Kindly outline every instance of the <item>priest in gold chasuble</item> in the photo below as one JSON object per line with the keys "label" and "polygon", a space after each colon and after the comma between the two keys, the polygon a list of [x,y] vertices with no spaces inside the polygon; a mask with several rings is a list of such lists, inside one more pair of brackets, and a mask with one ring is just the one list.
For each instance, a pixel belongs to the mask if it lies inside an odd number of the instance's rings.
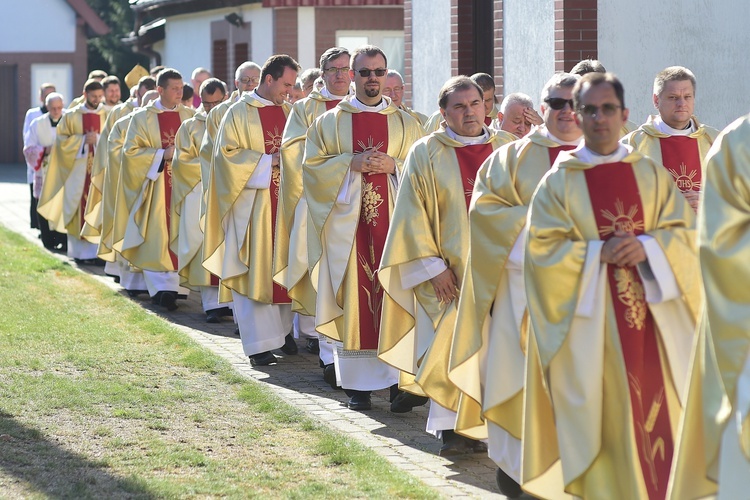
{"label": "priest in gold chasuble", "polygon": [[[439,93],[439,104],[445,118],[439,130],[417,142],[407,156],[379,274],[385,292],[379,348],[379,357],[407,374],[416,375],[419,386],[415,388],[402,376],[401,389],[432,397],[427,427],[428,431],[444,439],[441,455],[467,448],[465,439],[453,435],[460,391],[447,378],[450,349],[454,329],[456,308],[469,242],[468,207],[478,168],[494,150],[506,143],[506,136],[497,134],[484,125],[484,107],[481,87],[467,77],[456,77],[447,81]],[[391,407],[396,412],[412,409],[405,402],[424,403],[428,400],[399,396]],[[472,448],[480,447],[478,443],[471,443]]]}
{"label": "priest in gold chasuble", "polygon": [[169,249],[170,233],[170,212],[172,189],[172,162],[174,151],[174,139],[182,122],[193,116],[194,111],[180,104],[182,93],[182,77],[177,71],[167,68],[157,75],[157,87],[160,97],[150,105],[134,113],[128,128],[123,149],[118,197],[122,197],[127,220],[120,248],[121,255],[129,262],[142,270],[149,294],[155,304],[174,311],[178,294],[187,294],[188,290],[180,287],[177,272],[177,256]]}
{"label": "priest in gold chasuble", "polygon": [[59,232],[67,232],[68,247],[68,256],[85,263],[95,263],[97,256],[97,245],[88,241],[81,237],[97,141],[106,119],[106,113],[101,102],[103,91],[101,84],[95,80],[88,80],[84,87],[85,101],[63,115],[56,129],[57,133],[56,143],[51,152],[47,174],[37,209],[39,213],[50,222],[50,227]]}
{"label": "priest in gold chasuble", "polygon": [[678,421],[681,415],[697,315],[701,307],[693,211],[663,166],[619,143],[619,129],[627,118],[621,82],[612,74],[592,73],[584,76],[573,89],[576,118],[584,133],[584,143],[572,152],[561,154],[555,167],[542,179],[530,203],[524,263],[525,283],[531,327],[528,342],[521,484],[525,491],[542,498],[559,498],[565,493],[585,498],[626,498],[662,499],[666,495]]}
{"label": "priest in gold chasuble", "polygon": [[719,499],[746,498],[750,489],[750,293],[746,285],[750,279],[750,234],[747,230],[750,216],[750,116],[744,116],[731,124],[718,136],[706,159],[705,179],[698,219],[700,261],[706,304],[694,355],[685,413],[681,424],[670,488],[670,499],[711,497],[718,494]]}
{"label": "priest in gold chasuble", "polygon": [[275,364],[277,360],[271,350],[283,347],[288,354],[296,353],[296,345],[290,335],[292,320],[290,301],[285,289],[272,280],[273,238],[280,180],[279,148],[290,105],[284,100],[290,88],[294,86],[299,67],[295,60],[286,55],[276,55],[268,59],[262,68],[260,85],[252,92],[246,93],[226,112],[217,136],[206,201],[204,253],[204,268],[221,278],[222,286],[230,289],[244,350],[253,366]]}
{"label": "priest in gold chasuble", "polygon": [[694,75],[689,69],[675,65],[662,71],[655,77],[653,100],[659,115],[649,117],[648,121],[637,130],[623,138],[622,142],[631,146],[638,151],[662,164],[672,176],[678,188],[686,197],[694,210],[698,210],[703,173],[705,169],[705,158],[718,133],[716,129],[700,124],[693,114],[694,110],[696,84]]}
{"label": "priest in gold chasuble", "polygon": [[[541,93],[543,125],[533,130],[527,137],[497,151],[483,165],[479,172],[469,213],[471,240],[458,308],[448,376],[464,393],[459,405],[456,430],[469,436],[482,437],[483,419],[487,424],[489,456],[513,482],[508,490],[499,480],[501,491],[509,495],[520,481],[524,372],[526,361],[524,341],[527,333],[523,327],[526,308],[523,274],[523,249],[525,242],[525,225],[529,202],[538,183],[552,166],[561,152],[573,149],[582,141],[582,132],[574,120],[572,92],[578,76],[559,72],[547,82]],[[475,419],[480,411],[483,418]]]}
{"label": "priest in gold chasuble", "polygon": [[303,185],[309,209],[308,251],[312,282],[316,289],[316,324],[319,332],[341,343],[334,354],[336,373],[351,399],[347,405],[354,410],[368,410],[371,406],[370,391],[396,385],[399,371],[378,359],[376,355],[379,340],[383,290],[377,275],[400,172],[409,147],[424,134],[422,127],[414,118],[392,105],[391,101],[381,95],[387,69],[385,56],[379,48],[365,45],[353,53],[351,74],[355,83],[355,97],[344,100],[335,108],[318,118],[308,131],[303,164]]}

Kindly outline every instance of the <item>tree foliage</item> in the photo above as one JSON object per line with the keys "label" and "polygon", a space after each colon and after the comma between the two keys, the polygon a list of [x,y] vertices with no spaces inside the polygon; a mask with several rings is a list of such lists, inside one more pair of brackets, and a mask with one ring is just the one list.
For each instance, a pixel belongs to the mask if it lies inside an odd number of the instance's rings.
{"label": "tree foliage", "polygon": [[136,64],[140,64],[148,68],[149,61],[147,56],[133,52],[132,47],[122,43],[121,39],[134,29],[134,14],[127,0],[85,0],[112,30],[108,35],[88,39],[88,70],[100,69],[117,76],[122,80],[125,76]]}

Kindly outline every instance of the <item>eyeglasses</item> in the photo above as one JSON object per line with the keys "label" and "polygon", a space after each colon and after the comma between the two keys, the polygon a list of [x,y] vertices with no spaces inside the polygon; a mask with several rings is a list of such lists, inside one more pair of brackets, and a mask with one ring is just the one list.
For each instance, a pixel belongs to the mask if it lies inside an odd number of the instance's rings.
{"label": "eyeglasses", "polygon": [[361,77],[366,78],[368,77],[374,72],[376,76],[381,77],[385,76],[387,72],[387,69],[382,68],[371,70],[373,69],[369,69],[365,68],[366,69],[355,70]]}
{"label": "eyeglasses", "polygon": [[585,105],[579,108],[579,112],[583,115],[587,117],[599,116],[600,111],[602,115],[609,117],[613,116],[622,106],[610,103],[606,103],[601,106]]}
{"label": "eyeglasses", "polygon": [[251,83],[257,84],[260,80],[260,78],[258,77],[244,77],[239,79],[239,82],[244,85]]}
{"label": "eyeglasses", "polygon": [[568,99],[549,97],[543,100],[549,105],[551,109],[556,110],[560,110],[564,109],[566,104],[573,110],[574,108],[573,99]]}
{"label": "eyeglasses", "polygon": [[350,70],[350,67],[331,67],[324,69],[324,72],[329,75],[333,75],[339,73],[345,74],[346,73]]}

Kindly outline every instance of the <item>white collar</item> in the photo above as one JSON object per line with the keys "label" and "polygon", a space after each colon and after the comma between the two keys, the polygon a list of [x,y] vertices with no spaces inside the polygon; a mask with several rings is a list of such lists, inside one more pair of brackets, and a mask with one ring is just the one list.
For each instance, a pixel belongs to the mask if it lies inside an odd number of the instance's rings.
{"label": "white collar", "polygon": [[161,101],[161,98],[157,98],[154,102],[154,106],[158,109],[162,111],[177,111],[178,105],[175,105],[175,107],[170,109],[165,107]]}
{"label": "white collar", "polygon": [[257,93],[257,89],[254,89],[252,92],[254,98],[266,106],[275,106],[274,102],[264,98]]}
{"label": "white collar", "polygon": [[453,139],[465,145],[472,145],[484,143],[486,142],[489,135],[489,133],[486,126],[483,126],[482,133],[481,135],[472,137],[464,136],[459,135],[449,127],[446,124],[446,134]]}
{"label": "white collar", "polygon": [[366,105],[360,101],[355,97],[351,99],[351,103],[353,106],[361,111],[368,112],[378,112],[382,110],[387,108],[390,104],[390,100],[387,96],[382,96],[382,100],[379,104],[374,106],[370,106]]}
{"label": "white collar", "polygon": [[653,121],[653,125],[656,129],[665,134],[670,135],[681,136],[685,136],[689,135],[695,131],[695,125],[691,117],[690,123],[688,128],[680,130],[673,128],[664,122],[660,115],[657,115]]}
{"label": "white collar", "polygon": [[324,87],[319,91],[322,96],[333,100],[342,100],[347,96],[338,96],[331,93],[327,87]]}
{"label": "white collar", "polygon": [[572,141],[564,141],[553,135],[545,125],[543,125],[538,128],[538,130],[540,133],[552,141],[558,144],[563,145],[577,146],[581,144],[583,138],[582,136]]}
{"label": "white collar", "polygon": [[611,154],[607,155],[601,155],[586,147],[585,141],[582,141],[578,147],[574,151],[579,159],[585,163],[588,163],[594,165],[598,165],[608,163],[615,163],[620,161],[630,153],[628,147],[622,144],[618,144],[618,148]]}

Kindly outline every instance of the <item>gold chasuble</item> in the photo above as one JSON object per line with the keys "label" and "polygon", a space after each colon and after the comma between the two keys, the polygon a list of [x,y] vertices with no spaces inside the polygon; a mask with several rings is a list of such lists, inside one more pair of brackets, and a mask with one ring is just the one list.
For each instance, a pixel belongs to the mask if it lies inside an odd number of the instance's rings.
{"label": "gold chasuble", "polygon": [[341,101],[328,98],[317,91],[312,91],[308,97],[297,102],[293,106],[283,134],[281,146],[281,177],[279,195],[279,214],[276,220],[274,259],[274,281],[287,288],[292,304],[292,310],[308,316],[315,316],[315,291],[309,276],[307,257],[307,203],[303,201],[302,166],[307,131],[317,117],[334,108]]}
{"label": "gold chasuble", "polygon": [[[556,498],[564,492],[584,498],[665,498],[672,455],[672,444],[682,407],[696,318],[700,307],[700,283],[694,245],[694,213],[663,166],[637,152],[629,152],[622,160],[595,166],[579,159],[588,149],[569,154],[542,180],[530,204],[524,270],[531,329],[529,338],[523,435],[522,488],[540,498]],[[633,269],[600,263],[601,245],[617,231],[629,231],[639,236],[648,260]]]}
{"label": "gold chasuble", "polygon": [[688,135],[667,135],[654,126],[655,116],[650,116],[646,124],[622,139],[623,144],[628,144],[645,155],[662,164],[670,172],[680,192],[695,191],[700,191],[706,156],[718,134],[717,130],[698,123],[696,117],[692,117],[696,130]]}
{"label": "gold chasuble", "polygon": [[90,181],[96,147],[84,145],[84,135],[89,132],[100,133],[105,120],[105,111],[101,104],[97,110],[90,110],[81,104],[68,113],[64,114],[57,127],[57,138],[51,152],[48,170],[38,204],[38,212],[50,222],[50,228],[79,238],[83,226]]}
{"label": "gold chasuble", "polygon": [[305,197],[309,206],[308,251],[312,283],[317,286],[316,327],[319,332],[343,343],[345,351],[377,350],[378,344],[383,292],[377,272],[388,229],[395,192],[395,176],[384,174],[369,175],[350,171],[350,164],[355,153],[378,150],[395,159],[397,172],[402,172],[403,162],[411,145],[422,136],[422,127],[416,120],[392,104],[376,112],[362,111],[345,99],[333,110],[317,119],[308,132],[303,167]]}
{"label": "gold chasuble", "polygon": [[529,203],[538,183],[554,163],[560,152],[575,148],[558,144],[538,129],[528,136],[500,149],[485,162],[477,175],[472,204],[469,209],[470,242],[457,310],[448,377],[464,393],[459,404],[456,431],[476,439],[485,437],[483,417],[506,430],[514,438],[521,440],[523,419],[523,397],[526,331],[522,331],[522,321],[525,311],[521,263],[509,260],[513,249],[521,246]]}
{"label": "gold chasuble", "polygon": [[128,214],[127,224],[122,242],[121,255],[134,266],[151,271],[175,271],[177,267],[177,256],[169,249],[170,235],[170,212],[172,189],[172,161],[161,159],[155,179],[148,177],[156,165],[157,153],[173,145],[178,129],[183,121],[193,116],[193,111],[181,105],[174,111],[159,109],[157,100],[134,114],[129,125],[123,151],[120,186],[118,196],[123,196]]}
{"label": "gold chasuble", "polygon": [[124,196],[118,196],[121,176],[122,155],[128,127],[133,116],[134,112],[123,117],[115,122],[109,134],[108,145],[108,159],[102,196],[102,235],[98,252],[100,257],[114,263],[116,254],[121,249],[121,245],[128,219],[128,212]]}
{"label": "gold chasuble", "polygon": [[102,227],[102,202],[109,151],[108,142],[109,134],[115,122],[135,109],[133,102],[129,100],[114,107],[108,114],[97,143],[91,174],[90,186],[88,191],[86,209],[84,216],[85,222],[81,232],[81,236],[92,243],[100,243]]}
{"label": "gold chasuble", "polygon": [[464,272],[469,243],[469,229],[467,212],[477,172],[480,166],[493,151],[505,143],[505,137],[485,129],[486,138],[477,144],[467,145],[451,137],[443,127],[416,143],[407,157],[379,275],[386,292],[383,309],[383,322],[379,348],[379,358],[408,374],[417,375],[418,387],[411,386],[407,376],[401,376],[400,388],[420,394],[424,393],[444,407],[456,410],[459,396],[457,389],[447,378],[447,368],[455,320],[456,302],[445,304],[438,302],[431,282],[427,279],[415,285],[403,285],[404,266],[426,259],[439,259],[460,279]]}
{"label": "gold chasuble", "polygon": [[272,280],[273,239],[280,175],[279,167],[272,167],[270,186],[261,188],[247,188],[248,182],[265,154],[278,152],[290,104],[285,103],[280,106],[266,106],[256,98],[254,93],[246,93],[226,112],[215,140],[213,163],[207,194],[205,219],[204,260],[203,265],[207,270],[221,278],[220,301],[231,301],[230,289],[254,301],[266,304],[286,304],[290,302],[285,290]]}
{"label": "gold chasuble", "polygon": [[206,128],[206,113],[201,111],[182,123],[175,139],[175,153],[172,165],[172,189],[170,213],[170,250],[177,255],[178,263],[177,269],[180,276],[180,285],[197,291],[199,286],[211,286],[211,275],[202,267],[202,256],[203,234],[199,226],[201,200],[202,196],[200,159],[199,152]]}
{"label": "gold chasuble", "polygon": [[698,218],[700,257],[706,305],[694,356],[686,409],[683,416],[670,489],[670,498],[677,499],[708,497],[717,493],[719,499],[747,498],[750,487],[750,330],[750,290],[746,285],[750,279],[750,234],[747,230],[750,216],[750,116],[744,116],[731,124],[719,135],[706,160],[704,195]]}

